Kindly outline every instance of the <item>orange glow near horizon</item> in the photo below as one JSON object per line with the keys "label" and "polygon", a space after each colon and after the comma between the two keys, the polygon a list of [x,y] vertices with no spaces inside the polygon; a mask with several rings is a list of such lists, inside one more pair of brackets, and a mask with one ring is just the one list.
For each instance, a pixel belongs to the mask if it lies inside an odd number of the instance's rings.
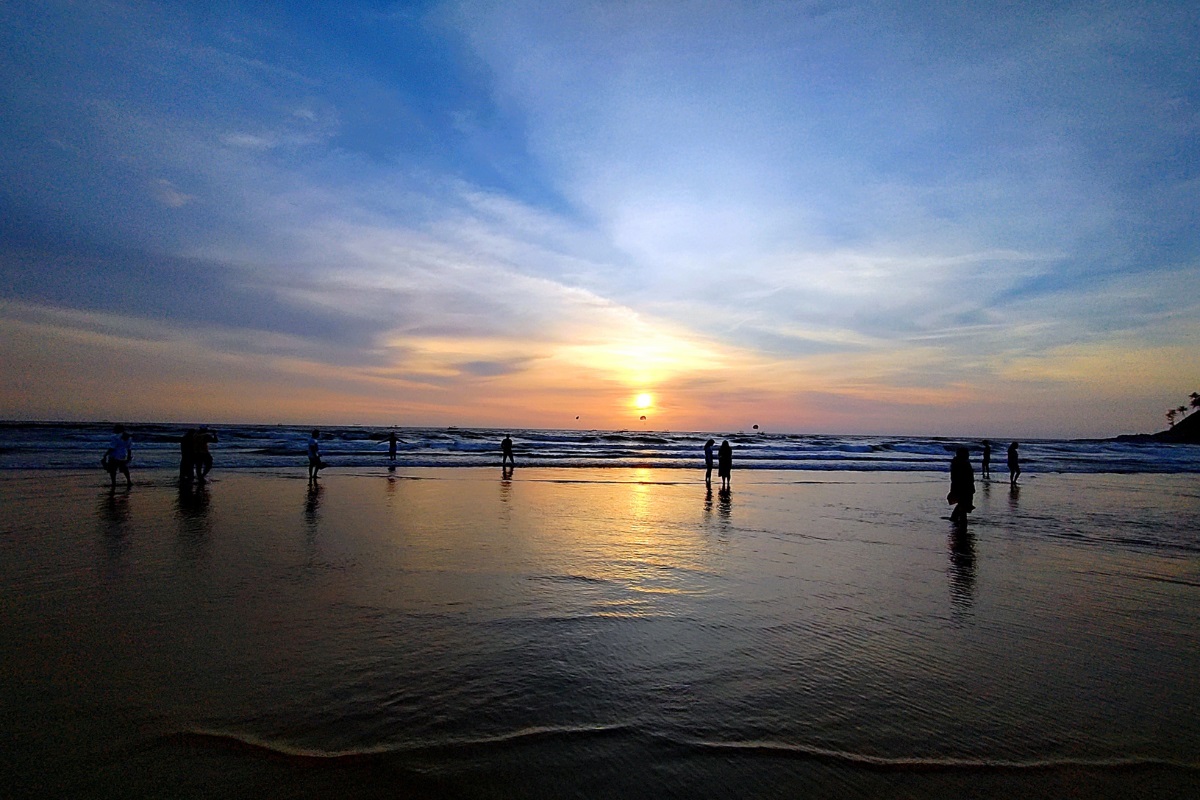
{"label": "orange glow near horizon", "polygon": [[[0,341],[18,379],[0,386],[0,404],[13,419],[113,419],[171,422],[183,419],[217,422],[620,429],[637,426],[679,430],[748,429],[756,422],[773,431],[919,434],[982,431],[996,435],[1098,437],[1161,426],[1158,411],[1145,412],[1183,368],[1195,373],[1196,351],[1184,344],[1140,350],[1114,342],[1056,348],[1042,355],[1001,358],[973,381],[911,382],[906,377],[949,358],[945,349],[926,345],[815,355],[783,362],[713,342],[665,335],[681,358],[654,362],[658,372],[649,378],[629,372],[624,337],[614,346],[527,342],[514,339],[397,337],[380,343],[391,363],[333,364],[296,355],[300,342],[279,335],[269,344],[287,355],[250,354],[230,344],[225,329],[176,330],[167,325],[129,317],[0,301]],[[1137,392],[1103,378],[1113,364],[1136,379]],[[1072,429],[1060,421],[1079,408],[1080,425]],[[136,381],[140,390],[132,396],[122,389],[124,377]]]}

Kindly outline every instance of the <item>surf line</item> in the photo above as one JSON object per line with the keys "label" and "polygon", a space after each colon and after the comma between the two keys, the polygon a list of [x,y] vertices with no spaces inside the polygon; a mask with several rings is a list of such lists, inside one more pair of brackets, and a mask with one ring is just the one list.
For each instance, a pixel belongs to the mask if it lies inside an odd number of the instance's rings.
{"label": "surf line", "polygon": [[629,731],[628,726],[611,726],[542,726],[527,728],[486,737],[422,743],[418,744],[392,743],[348,750],[333,751],[302,747],[275,741],[270,741],[248,734],[211,730],[198,730],[182,731],[167,735],[165,739],[245,751],[273,756],[316,761],[366,760],[383,756],[493,745],[514,744],[524,740],[569,736],[606,736]]}
{"label": "surf line", "polygon": [[761,741],[739,742],[719,742],[694,740],[680,743],[702,750],[740,751],[752,755],[794,757],[848,765],[866,769],[881,771],[945,772],[954,771],[1004,772],[1050,771],[1067,768],[1086,768],[1103,770],[1130,771],[1157,768],[1169,768],[1200,773],[1200,763],[1153,757],[1125,758],[1071,758],[1018,761],[1000,759],[892,757],[856,753],[803,745]]}

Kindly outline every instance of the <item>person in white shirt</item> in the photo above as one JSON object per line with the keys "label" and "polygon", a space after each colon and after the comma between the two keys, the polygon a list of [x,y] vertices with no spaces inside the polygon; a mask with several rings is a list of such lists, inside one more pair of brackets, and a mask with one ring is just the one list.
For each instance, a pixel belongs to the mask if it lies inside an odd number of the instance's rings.
{"label": "person in white shirt", "polygon": [[131,486],[131,478],[128,465],[132,458],[132,440],[130,434],[119,424],[115,427],[108,448],[102,460],[102,465],[110,475],[111,484],[114,489],[116,485],[116,476],[119,471],[125,478],[127,486]]}

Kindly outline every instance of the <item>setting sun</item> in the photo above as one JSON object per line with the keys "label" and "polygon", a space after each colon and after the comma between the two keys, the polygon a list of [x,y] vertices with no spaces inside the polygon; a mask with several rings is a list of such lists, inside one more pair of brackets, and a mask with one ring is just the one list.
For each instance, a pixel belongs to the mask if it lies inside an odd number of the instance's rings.
{"label": "setting sun", "polygon": [[640,409],[647,409],[653,405],[653,396],[648,393],[641,393],[636,396],[635,401],[635,406]]}

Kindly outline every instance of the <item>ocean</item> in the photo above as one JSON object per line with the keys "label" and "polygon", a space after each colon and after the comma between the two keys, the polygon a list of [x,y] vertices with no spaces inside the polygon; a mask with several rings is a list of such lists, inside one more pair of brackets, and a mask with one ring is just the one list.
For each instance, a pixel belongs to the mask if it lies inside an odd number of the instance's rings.
{"label": "ocean", "polygon": [[[728,439],[735,449],[736,469],[914,472],[945,469],[955,447],[967,445],[978,468],[983,438],[919,437],[759,433],[754,431],[675,432],[653,431],[496,430],[457,428],[396,428],[399,443],[396,464],[402,467],[478,467],[499,465],[499,442],[507,432],[513,438],[516,457],[520,465],[547,467],[693,469],[703,465],[702,447],[707,438]],[[1065,473],[1147,473],[1200,472],[1200,446],[1107,440],[1030,440],[1019,443],[1024,472]],[[110,423],[36,423],[0,422],[0,469],[84,469],[97,467],[112,432]],[[211,448],[218,470],[283,469],[304,465],[310,427],[274,425],[211,425],[220,441]],[[321,428],[322,457],[336,469],[372,467],[386,463],[388,429],[354,426]],[[189,426],[180,424],[129,424],[135,444],[135,468],[170,468],[179,462],[179,438]],[[992,464],[1004,471],[1007,440],[993,440]]]}
{"label": "ocean", "polygon": [[[402,429],[398,465],[386,462],[386,429],[323,428],[322,448],[332,465],[315,483],[306,480],[303,427],[217,426],[216,467],[205,484],[179,483],[176,461],[182,426],[134,425],[133,486],[112,488],[97,464],[110,432],[105,425],[19,424],[0,427],[0,781],[11,797],[161,798],[259,797],[430,798],[1096,798],[1200,796],[1200,463],[1196,447],[1114,442],[1022,441],[1025,474],[1010,487],[999,444],[993,480],[978,479],[973,511],[965,527],[947,521],[949,439],[720,433],[513,431],[518,468],[499,470],[499,431]],[[704,486],[700,447],[709,434],[736,447],[731,491]]]}

